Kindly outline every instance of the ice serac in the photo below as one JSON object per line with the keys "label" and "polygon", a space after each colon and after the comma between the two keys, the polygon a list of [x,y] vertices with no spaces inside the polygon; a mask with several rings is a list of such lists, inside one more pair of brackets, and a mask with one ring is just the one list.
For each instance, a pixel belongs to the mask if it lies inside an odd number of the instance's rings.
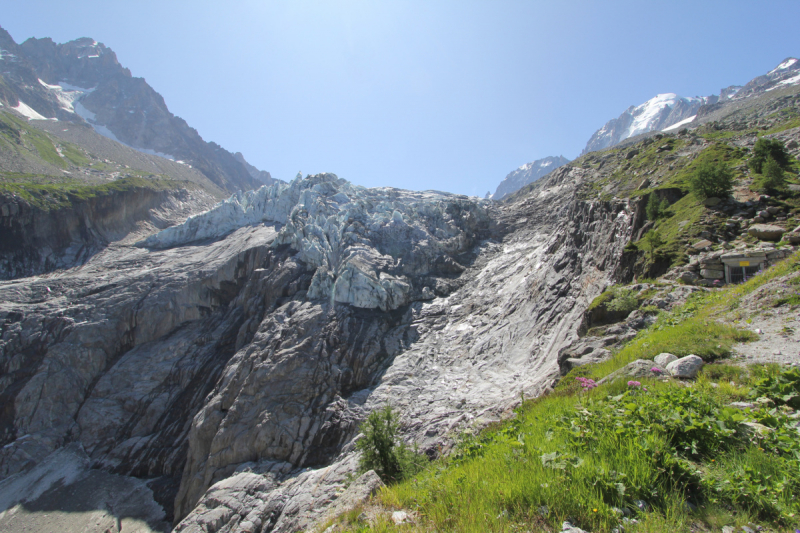
{"label": "ice serac", "polygon": [[525,186],[536,181],[549,173],[562,166],[570,162],[569,160],[562,156],[555,157],[551,156],[528,163],[509,173],[499,185],[491,198],[495,200],[500,200],[513,193]]}
{"label": "ice serac", "polygon": [[261,223],[280,224],[281,228],[272,246],[288,245],[298,253],[297,257],[314,273],[308,292],[309,298],[349,304],[361,308],[379,308],[386,311],[408,304],[412,299],[433,297],[433,289],[425,284],[424,278],[439,270],[456,273],[464,269],[454,258],[471,244],[475,230],[488,227],[489,218],[481,200],[437,192],[415,192],[389,188],[368,189],[356,186],[331,174],[321,174],[238,194],[220,203],[208,212],[189,218],[184,224],[168,228],[146,239],[140,245],[155,248],[163,248],[205,239],[216,238],[243,226]]}

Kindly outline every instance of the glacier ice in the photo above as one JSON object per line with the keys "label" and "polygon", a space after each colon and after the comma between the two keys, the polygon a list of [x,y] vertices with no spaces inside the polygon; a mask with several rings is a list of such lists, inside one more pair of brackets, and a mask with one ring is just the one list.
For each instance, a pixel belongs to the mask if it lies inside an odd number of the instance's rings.
{"label": "glacier ice", "polygon": [[209,211],[189,218],[183,223],[150,236],[137,244],[150,248],[167,248],[201,240],[219,238],[243,226],[266,223],[282,226],[272,246],[290,245],[308,268],[315,271],[306,296],[311,299],[325,299],[364,308],[395,309],[415,299],[430,299],[433,290],[426,283],[433,277],[457,272],[460,267],[454,258],[473,244],[480,229],[488,227],[487,203],[479,199],[439,192],[414,192],[385,187],[369,189],[354,185],[329,173],[299,178],[288,184],[281,182],[252,191],[240,192],[221,202]]}

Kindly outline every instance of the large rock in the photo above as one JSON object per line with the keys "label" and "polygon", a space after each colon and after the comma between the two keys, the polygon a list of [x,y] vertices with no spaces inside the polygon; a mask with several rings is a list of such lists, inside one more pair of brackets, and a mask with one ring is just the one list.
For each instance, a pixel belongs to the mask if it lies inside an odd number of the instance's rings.
{"label": "large rock", "polygon": [[748,234],[760,240],[773,241],[778,241],[786,231],[784,228],[775,225],[767,224],[753,224],[748,229]]}
{"label": "large rock", "polygon": [[694,379],[702,368],[704,364],[703,359],[696,355],[689,355],[673,361],[666,365],[666,370],[674,377],[684,379]]}
{"label": "large rock", "polygon": [[600,384],[611,382],[620,378],[658,378],[665,375],[665,369],[651,360],[642,359],[638,359],[613,372],[598,382]]}
{"label": "large rock", "polygon": [[664,368],[672,362],[677,360],[678,357],[670,353],[661,353],[654,358],[654,362],[660,367]]}
{"label": "large rock", "polygon": [[724,279],[724,270],[710,269],[701,269],[700,275],[705,279]]}

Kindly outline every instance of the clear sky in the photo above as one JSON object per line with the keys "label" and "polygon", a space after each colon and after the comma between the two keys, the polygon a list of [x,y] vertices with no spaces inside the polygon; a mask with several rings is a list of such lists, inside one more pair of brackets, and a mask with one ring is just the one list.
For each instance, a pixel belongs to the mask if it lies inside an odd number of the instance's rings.
{"label": "clear sky", "polygon": [[288,0],[94,1],[0,0],[4,16],[0,23],[19,43],[30,37],[50,37],[59,43],[87,35],[114,49],[121,63],[163,95],[170,110],[196,128],[206,140],[214,141],[233,152],[240,151],[254,165],[288,181],[298,173],[331,172],[360,185],[443,190],[479,196],[495,188],[508,172],[527,162],[550,155],[577,156],[593,132],[629,107],[666,91],[693,97],[714,94],[727,85],[741,84],[774,68],[784,57],[800,55],[797,25],[800,3],[795,0],[762,2],[727,0],[661,1],[475,1]]}

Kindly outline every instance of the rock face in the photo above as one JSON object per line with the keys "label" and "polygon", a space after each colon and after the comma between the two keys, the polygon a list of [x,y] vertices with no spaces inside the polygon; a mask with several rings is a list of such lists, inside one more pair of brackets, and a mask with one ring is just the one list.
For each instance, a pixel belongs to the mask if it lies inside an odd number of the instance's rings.
{"label": "rock face", "polygon": [[588,302],[624,273],[619,263],[625,245],[638,228],[640,201],[586,201],[577,193],[592,176],[592,171],[565,166],[538,182],[527,196],[502,207],[459,196],[355,187],[331,175],[318,175],[236,196],[206,213],[133,246],[116,244],[94,255],[81,267],[43,279],[21,279],[0,284],[0,388],[5,408],[0,415],[0,476],[11,476],[32,468],[68,442],[80,442],[92,466],[115,475],[147,479],[154,499],[181,531],[219,530],[290,531],[310,527],[322,518],[357,463],[352,441],[360,422],[372,409],[390,403],[403,415],[403,435],[431,454],[449,446],[449,435],[460,428],[499,417],[523,395],[537,395],[558,376],[557,352],[575,340]]}
{"label": "rock face", "polygon": [[17,195],[0,195],[0,280],[43,274],[59,268],[69,268],[83,263],[111,242],[121,240],[138,230],[162,227],[182,221],[193,212],[198,212],[214,203],[213,198],[197,190],[157,190],[144,187],[133,187],[121,190],[110,190],[105,194],[75,201],[68,207],[50,210],[34,206]]}
{"label": "rock face", "polygon": [[498,186],[491,198],[495,200],[500,200],[517,191],[526,185],[534,182],[558,168],[570,162],[562,156],[555,157],[551,156],[543,159],[536,160],[522,166],[508,174]]}
{"label": "rock face", "polygon": [[186,122],[169,111],[163,98],[141,78],[133,77],[128,69],[123,67],[112,50],[90,38],[82,38],[59,45],[48,38],[40,39],[30,38],[18,46],[6,31],[0,28],[0,49],[5,51],[2,55],[4,84],[0,90],[0,102],[28,118],[89,123],[98,133],[141,151],[190,164],[223,190],[230,192],[255,188],[262,183],[252,176],[249,168],[232,154],[214,143],[205,142]]}

